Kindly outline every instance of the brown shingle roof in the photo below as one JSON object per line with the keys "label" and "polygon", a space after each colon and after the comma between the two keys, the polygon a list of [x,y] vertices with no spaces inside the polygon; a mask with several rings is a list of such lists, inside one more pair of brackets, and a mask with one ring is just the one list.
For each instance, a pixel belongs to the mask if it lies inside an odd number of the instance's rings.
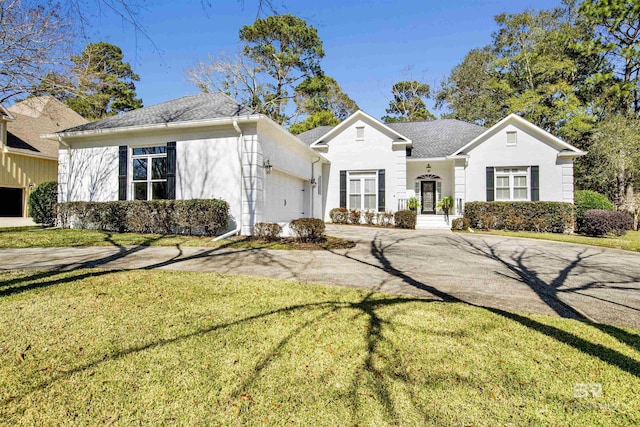
{"label": "brown shingle roof", "polygon": [[87,123],[88,121],[53,97],[49,96],[41,96],[27,99],[7,108],[15,120],[7,123],[7,145],[11,152],[19,154],[56,159],[58,158],[58,142],[39,138],[41,134],[50,134],[71,127]]}

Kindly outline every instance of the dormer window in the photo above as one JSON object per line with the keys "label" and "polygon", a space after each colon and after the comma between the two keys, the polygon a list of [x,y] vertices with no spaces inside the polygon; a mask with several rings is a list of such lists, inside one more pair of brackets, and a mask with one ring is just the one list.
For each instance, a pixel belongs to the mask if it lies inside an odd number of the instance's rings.
{"label": "dormer window", "polygon": [[507,146],[517,146],[517,132],[513,131],[508,131],[507,133],[506,131],[507,137]]}
{"label": "dormer window", "polygon": [[364,126],[358,126],[360,127],[356,127],[356,140],[364,140]]}

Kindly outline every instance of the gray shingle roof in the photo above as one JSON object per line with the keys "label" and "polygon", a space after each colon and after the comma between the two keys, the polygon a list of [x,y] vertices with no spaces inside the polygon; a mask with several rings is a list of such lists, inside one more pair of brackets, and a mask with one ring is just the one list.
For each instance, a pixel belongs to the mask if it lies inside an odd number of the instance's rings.
{"label": "gray shingle roof", "polygon": [[250,115],[255,114],[255,111],[240,104],[230,97],[222,93],[209,93],[187,96],[131,111],[107,118],[68,129],[63,132],[72,132],[119,128],[179,122],[202,120]]}
{"label": "gray shingle roof", "polygon": [[443,119],[430,121],[389,123],[387,126],[412,140],[413,146],[411,158],[423,158],[444,157],[452,154],[486,131],[487,129],[483,127],[453,119]]}
{"label": "gray shingle roof", "polygon": [[[411,158],[423,158],[444,157],[452,154],[486,131],[486,128],[454,119],[441,119],[443,120],[389,123],[385,125],[412,140],[413,146]],[[328,126],[320,126],[296,136],[308,145],[319,139],[334,127]]]}

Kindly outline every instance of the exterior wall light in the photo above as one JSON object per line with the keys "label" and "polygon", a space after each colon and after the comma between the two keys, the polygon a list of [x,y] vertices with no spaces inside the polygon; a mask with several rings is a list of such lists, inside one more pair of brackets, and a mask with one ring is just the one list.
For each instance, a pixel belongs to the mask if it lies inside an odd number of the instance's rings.
{"label": "exterior wall light", "polygon": [[316,179],[313,176],[310,180],[310,185],[313,187],[311,188],[315,188],[317,185]]}
{"label": "exterior wall light", "polygon": [[427,172],[431,172],[431,166],[429,162],[426,166],[426,168]]}
{"label": "exterior wall light", "polygon": [[266,174],[270,174],[272,171],[273,167],[270,162],[269,159],[266,159],[263,164],[263,168],[265,169]]}

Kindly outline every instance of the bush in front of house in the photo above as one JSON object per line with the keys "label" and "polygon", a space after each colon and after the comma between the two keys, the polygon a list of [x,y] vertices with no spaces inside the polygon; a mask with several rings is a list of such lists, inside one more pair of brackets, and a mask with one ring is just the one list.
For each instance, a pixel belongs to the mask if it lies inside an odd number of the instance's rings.
{"label": "bush in front of house", "polygon": [[370,225],[374,225],[376,217],[376,213],[375,211],[367,210],[362,213],[363,219],[364,217],[365,224]]}
{"label": "bush in front of house", "polygon": [[349,215],[349,211],[345,208],[340,207],[338,208],[334,208],[330,210],[329,215],[332,223],[339,224],[346,224],[348,223]]}
{"label": "bush in front of house", "polygon": [[356,209],[350,209],[348,214],[348,218],[349,224],[354,224],[356,225],[361,223],[361,211]]}
{"label": "bush in front of house", "polygon": [[279,224],[275,223],[259,222],[254,225],[253,236],[258,239],[269,242],[278,240],[282,232],[282,228]]}
{"label": "bush in front of house", "polygon": [[456,218],[452,220],[451,225],[451,229],[454,230],[459,231],[463,231],[468,230],[470,226],[470,222],[469,219],[463,217],[461,218]]}
{"label": "bush in front of house", "polygon": [[603,194],[589,190],[579,190],[575,192],[574,198],[574,202],[576,214],[576,228],[578,232],[583,232],[583,225],[584,215],[587,210],[593,209],[608,210],[613,211],[615,208],[612,202]]}
{"label": "bush in front of house", "polygon": [[323,220],[316,218],[299,218],[290,222],[290,228],[298,240],[305,242],[314,242],[322,240],[325,229],[325,224]]}
{"label": "bush in front of house", "polygon": [[392,212],[378,212],[376,215],[376,220],[378,225],[384,227],[389,227],[393,225],[394,215]]}
{"label": "bush in front of house", "polygon": [[55,211],[55,206],[57,202],[57,181],[49,181],[42,183],[35,188],[28,197],[28,203],[29,213],[35,223],[49,227],[55,225],[55,220],[56,216]]}
{"label": "bush in front of house", "polygon": [[59,224],[63,228],[73,227],[95,229],[118,232],[156,233],[163,234],[188,234],[215,235],[227,230],[229,218],[229,206],[226,201],[219,199],[194,199],[188,200],[119,201],[103,202],[69,202],[57,204],[57,213]]}
{"label": "bush in front of house", "polygon": [[562,233],[572,232],[574,225],[575,216],[573,204],[561,202],[466,202],[464,209],[464,217],[468,219],[471,228],[517,231],[528,231]]}
{"label": "bush in front of house", "polygon": [[623,236],[629,230],[633,229],[633,217],[629,213],[620,211],[614,211],[603,209],[591,209],[584,212],[582,232],[590,236],[599,237],[609,235]]}
{"label": "bush in front of house", "polygon": [[416,212],[411,210],[401,210],[396,212],[395,213],[394,218],[395,226],[398,228],[411,229],[415,229],[416,226],[417,216]]}

